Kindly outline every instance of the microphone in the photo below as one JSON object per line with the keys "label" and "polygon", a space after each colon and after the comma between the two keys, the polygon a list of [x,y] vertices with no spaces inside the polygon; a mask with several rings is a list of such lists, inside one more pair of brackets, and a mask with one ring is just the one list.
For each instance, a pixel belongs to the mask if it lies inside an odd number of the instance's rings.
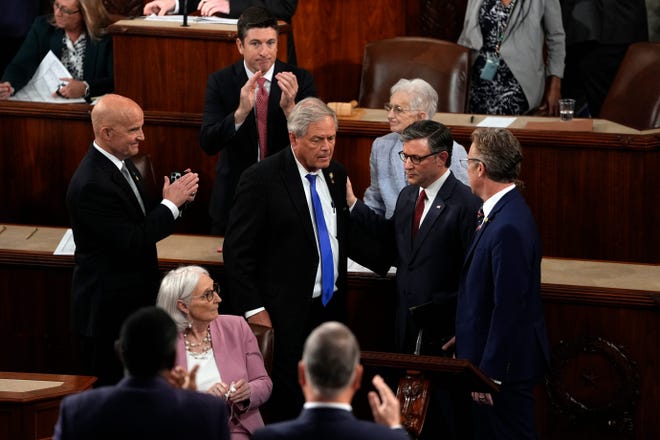
{"label": "microphone", "polygon": [[184,0],[183,5],[183,22],[182,27],[188,27],[188,12],[187,10],[188,0]]}

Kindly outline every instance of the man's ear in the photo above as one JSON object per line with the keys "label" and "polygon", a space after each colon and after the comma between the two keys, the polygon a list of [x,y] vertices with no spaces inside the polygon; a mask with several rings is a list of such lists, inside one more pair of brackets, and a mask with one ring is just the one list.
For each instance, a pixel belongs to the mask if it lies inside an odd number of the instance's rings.
{"label": "man's ear", "polygon": [[304,363],[302,360],[298,362],[298,381],[301,388],[304,388],[306,384],[306,377],[305,372]]}
{"label": "man's ear", "polygon": [[363,366],[359,363],[356,367],[354,380],[352,386],[354,391],[357,391],[361,386],[362,379],[363,375]]}
{"label": "man's ear", "polygon": [[243,55],[244,51],[244,47],[242,41],[241,42],[240,38],[236,38],[236,43],[238,50],[241,55]]}

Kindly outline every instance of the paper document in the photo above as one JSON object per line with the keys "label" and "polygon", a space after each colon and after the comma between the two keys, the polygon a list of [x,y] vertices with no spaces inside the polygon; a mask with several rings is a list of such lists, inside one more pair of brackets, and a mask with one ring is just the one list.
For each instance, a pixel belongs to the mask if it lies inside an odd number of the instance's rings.
{"label": "paper document", "polygon": [[[354,261],[349,258],[347,262],[347,272],[352,273],[374,273],[374,272],[367,268]],[[396,274],[396,268],[392,266],[388,272],[390,274]]]}
{"label": "paper document", "polygon": [[67,230],[60,241],[56,249],[53,254],[56,255],[74,255],[75,249],[75,244],[72,229],[67,229]]}
{"label": "paper document", "polygon": [[72,99],[63,98],[58,96],[52,97],[53,93],[57,90],[58,86],[61,82],[60,78],[71,78],[72,76],[57,57],[50,50],[40,64],[30,81],[12,97],[9,99],[20,101],[46,102],[51,103],[82,103],[86,102],[84,98]]}
{"label": "paper document", "polygon": [[[224,18],[213,16],[188,16],[188,23],[205,24],[225,24],[236,25],[238,20],[239,19],[234,19]],[[145,17],[146,20],[153,21],[176,22],[183,23],[183,15],[172,15],[158,16],[154,14]]]}
{"label": "paper document", "polygon": [[509,126],[517,119],[514,117],[487,117],[477,124],[477,126],[482,127],[495,127],[504,128]]}

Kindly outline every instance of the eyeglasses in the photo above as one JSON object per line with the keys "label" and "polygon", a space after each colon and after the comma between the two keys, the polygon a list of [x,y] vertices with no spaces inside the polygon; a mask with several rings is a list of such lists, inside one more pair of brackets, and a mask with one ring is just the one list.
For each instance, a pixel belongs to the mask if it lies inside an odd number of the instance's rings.
{"label": "eyeglasses", "polygon": [[384,104],[384,108],[387,112],[392,111],[397,115],[401,114],[405,112],[418,111],[414,109],[405,109],[402,107],[398,105],[393,105],[389,103],[385,103],[387,104]]}
{"label": "eyeglasses", "polygon": [[410,160],[414,165],[418,165],[424,160],[429,157],[436,155],[441,152],[433,152],[429,154],[423,156],[413,155],[408,155],[402,151],[401,150],[398,154],[401,160],[405,163],[407,159],[411,159]]}
{"label": "eyeglasses", "polygon": [[56,1],[54,2],[53,3],[53,7],[55,10],[59,10],[62,14],[68,15],[72,15],[76,14],[80,12],[80,9],[76,10],[71,10],[67,8],[62,6]]}
{"label": "eyeglasses", "polygon": [[211,302],[214,300],[215,294],[219,295],[220,291],[219,284],[217,283],[213,283],[213,287],[212,290],[207,290],[197,297],[193,297],[196,298],[204,298],[207,302]]}
{"label": "eyeglasses", "polygon": [[484,163],[481,159],[475,158],[469,158],[465,159],[459,159],[459,161],[464,168],[468,168],[469,165],[469,161],[474,161],[480,163]]}

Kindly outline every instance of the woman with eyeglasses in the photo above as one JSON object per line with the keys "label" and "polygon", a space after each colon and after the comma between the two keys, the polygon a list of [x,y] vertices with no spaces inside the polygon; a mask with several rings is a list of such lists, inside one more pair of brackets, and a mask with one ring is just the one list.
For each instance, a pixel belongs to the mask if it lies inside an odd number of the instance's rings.
{"label": "woman with eyeglasses", "polygon": [[[400,138],[400,133],[415,121],[433,118],[436,114],[438,95],[431,85],[422,79],[417,78],[412,80],[402,79],[392,86],[390,100],[384,107],[387,112],[387,117],[392,133],[375,139],[373,143],[370,155],[370,185],[366,190],[363,197],[364,203],[376,212],[390,219],[393,214],[399,192],[407,185],[403,164],[399,155],[403,147]],[[463,146],[454,141],[452,155],[449,166],[456,178],[467,185],[468,179],[466,170],[460,166],[459,160],[467,157],[467,153]]]}
{"label": "woman with eyeglasses", "polygon": [[176,323],[180,333],[177,348],[176,367],[173,373],[173,381],[188,371],[196,371],[195,378],[196,389],[226,400],[230,410],[230,429],[233,440],[249,439],[254,430],[265,425],[258,408],[270,398],[272,382],[265,369],[263,359],[252,330],[242,317],[230,315],[219,315],[218,306],[221,302],[218,286],[204,268],[197,266],[184,266],[171,271],[163,277],[156,304],[167,312]]}
{"label": "woman with eyeglasses", "polygon": [[7,99],[26,85],[33,76],[44,57],[51,51],[56,55],[71,74],[71,78],[60,78],[60,85],[52,91],[54,96],[71,99],[98,96],[112,91],[114,87],[113,74],[113,58],[111,37],[104,30],[113,21],[106,10],[102,0],[54,0],[52,3],[53,13],[37,17],[20,49],[5,70],[0,83],[0,99]]}

